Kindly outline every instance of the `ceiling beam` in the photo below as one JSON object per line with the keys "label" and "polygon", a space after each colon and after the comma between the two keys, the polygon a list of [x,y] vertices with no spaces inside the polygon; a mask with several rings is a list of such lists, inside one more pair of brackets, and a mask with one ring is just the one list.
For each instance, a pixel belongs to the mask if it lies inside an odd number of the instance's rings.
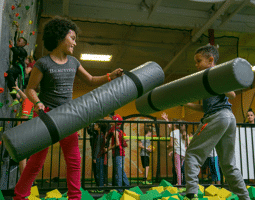
{"label": "ceiling beam", "polygon": [[69,15],[69,0],[63,0],[63,6],[62,13],[63,11],[63,16],[68,17]]}
{"label": "ceiling beam", "polygon": [[[225,12],[234,0],[226,0],[223,4],[216,12],[203,26],[203,27],[194,34],[191,39],[177,54],[166,66],[163,70],[164,70],[165,73],[170,69],[172,65],[186,49],[192,44],[197,41],[206,30],[210,28],[213,23]],[[168,75],[165,80],[167,80],[171,75],[173,73],[179,69],[177,68]]]}
{"label": "ceiling beam", "polygon": [[123,56],[126,51],[127,47],[124,45],[127,44],[129,39],[133,36],[136,31],[136,27],[134,26],[130,26],[128,30],[125,34],[123,38],[123,40],[118,48],[119,49],[117,55],[113,59],[112,68],[114,69],[116,68],[118,64],[121,60]]}
{"label": "ceiling beam", "polygon": [[157,0],[155,4],[153,4],[149,13],[147,20],[149,20],[153,14],[155,14],[157,9],[159,6],[162,0]]}
{"label": "ceiling beam", "polygon": [[221,27],[223,26],[228,22],[242,9],[249,3],[250,3],[250,0],[244,0],[238,8],[233,12],[229,15],[230,14],[226,14],[222,16],[222,20],[223,18],[222,23],[217,27]]}

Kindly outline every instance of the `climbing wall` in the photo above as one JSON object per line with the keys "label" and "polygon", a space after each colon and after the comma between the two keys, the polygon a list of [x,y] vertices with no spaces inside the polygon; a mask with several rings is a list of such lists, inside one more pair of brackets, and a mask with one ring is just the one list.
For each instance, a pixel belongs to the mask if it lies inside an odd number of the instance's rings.
{"label": "climbing wall", "polygon": [[[28,42],[28,44],[25,48],[29,55],[33,54],[36,50],[36,46],[37,29],[40,17],[41,9],[41,1],[33,0],[2,0],[1,8],[2,10],[1,26],[0,57],[0,89],[0,118],[5,117],[15,117],[15,111],[19,110],[20,105],[17,105],[11,108],[9,106],[11,103],[11,97],[5,81],[4,74],[10,67],[10,62],[12,59],[12,53],[9,47],[9,40],[14,40],[14,35],[17,27],[13,25],[16,20],[20,25],[20,36],[26,38]],[[2,121],[0,127],[3,127]],[[9,127],[6,125],[5,129]]]}
{"label": "climbing wall", "polygon": [[[23,37],[27,39],[28,43],[25,48],[29,56],[30,55],[34,54],[37,44],[36,46],[37,29],[40,17],[40,13],[42,12],[42,5],[41,0],[0,0],[0,35],[1,33],[0,40],[0,91],[0,118],[15,118],[16,114],[20,109],[21,104],[16,105],[12,107],[9,107],[12,101],[7,85],[5,81],[4,73],[11,67],[12,53],[9,47],[9,40],[14,41],[14,35],[16,30],[15,21],[19,22],[20,28],[20,37]],[[16,181],[17,174],[18,168],[16,163],[10,159],[8,152],[4,149],[3,145],[0,145],[0,159],[1,163],[0,170],[0,189],[3,190],[14,188]],[[3,132],[3,131],[12,128],[15,123],[12,123],[10,119],[5,121],[1,119],[0,122],[0,138]]]}

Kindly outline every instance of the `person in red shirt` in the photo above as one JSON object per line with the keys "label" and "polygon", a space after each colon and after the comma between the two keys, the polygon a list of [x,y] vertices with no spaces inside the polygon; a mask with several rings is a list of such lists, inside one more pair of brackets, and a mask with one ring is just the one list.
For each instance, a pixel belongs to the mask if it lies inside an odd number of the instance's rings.
{"label": "person in red shirt", "polygon": [[[111,128],[109,131],[109,135],[111,135],[111,144],[109,148],[106,150],[108,151],[112,150],[114,174],[117,186],[129,186],[129,181],[124,170],[125,152],[124,148],[127,147],[126,141],[125,140],[123,136],[124,136],[124,132],[120,129],[121,123],[122,122],[119,122],[115,123],[117,124],[113,123]],[[117,114],[113,116],[112,119],[117,121],[121,121],[123,120],[121,116],[118,114]],[[121,189],[120,189],[116,189],[120,192],[124,191]]]}

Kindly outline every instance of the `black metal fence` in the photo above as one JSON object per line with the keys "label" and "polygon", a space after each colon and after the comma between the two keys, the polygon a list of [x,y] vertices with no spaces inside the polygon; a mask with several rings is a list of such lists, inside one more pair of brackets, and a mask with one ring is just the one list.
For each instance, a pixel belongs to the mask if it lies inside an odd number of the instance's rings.
{"label": "black metal fence", "polygon": [[[82,159],[81,166],[81,183],[83,188],[89,190],[101,190],[120,189],[137,186],[146,188],[158,183],[163,179],[167,180],[174,185],[178,184],[178,177],[181,177],[181,186],[184,186],[185,182],[183,171],[182,152],[183,145],[185,145],[184,150],[188,145],[189,140],[195,132],[199,123],[178,121],[174,122],[167,122],[162,120],[158,120],[152,116],[136,115],[131,115],[124,118],[119,128],[125,133],[121,146],[124,146],[124,140],[128,147],[123,147],[125,152],[125,157],[121,157],[123,161],[122,165],[116,164],[116,156],[111,155],[113,150],[104,151],[117,142],[115,137],[108,134],[109,130],[113,125],[117,125],[117,121],[101,120],[95,123],[101,128],[95,128],[94,124],[79,131],[79,146]],[[58,189],[61,191],[67,190],[65,161],[59,143],[51,146],[43,168],[35,181],[40,191],[49,191],[53,189]],[[236,162],[247,184],[253,185],[255,173],[254,162],[255,157],[254,152],[255,142],[254,127],[248,124],[237,124],[236,137]],[[14,187],[20,176],[19,169],[19,164],[13,161],[4,147],[3,143],[1,143],[0,189],[7,192],[9,191],[13,192]],[[207,185],[213,183],[215,177],[210,166],[210,161],[200,168],[202,169],[199,175],[200,184]],[[123,166],[130,186],[117,186],[115,177],[117,170]],[[26,120],[7,118],[0,118],[2,126],[2,133],[6,130],[11,128]],[[149,160],[147,160],[147,168],[148,173],[146,179],[146,167],[143,166],[141,155],[141,150],[146,144],[146,140],[150,144],[145,151]],[[103,167],[100,176],[101,178],[103,173],[103,186],[96,174]],[[226,184],[222,174],[217,174],[218,179],[220,175],[220,184]],[[179,148],[177,148],[178,143],[178,139],[174,134],[174,130],[179,130]],[[175,154],[179,154],[180,161],[176,167]],[[96,148],[98,148],[98,143],[102,144],[99,149],[99,153],[95,157]],[[149,129],[153,135],[147,137],[145,134]],[[94,161],[100,160],[103,159],[103,164],[98,165]],[[103,130],[103,143],[98,135]],[[212,157],[216,160],[218,156],[213,153]],[[100,183],[102,187],[99,188]]]}

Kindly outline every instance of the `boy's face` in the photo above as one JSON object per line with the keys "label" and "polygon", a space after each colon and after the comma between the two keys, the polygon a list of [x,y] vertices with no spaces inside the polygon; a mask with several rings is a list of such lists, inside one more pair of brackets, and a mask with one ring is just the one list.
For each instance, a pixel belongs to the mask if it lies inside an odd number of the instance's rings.
{"label": "boy's face", "polygon": [[198,71],[200,71],[214,66],[214,58],[212,57],[207,58],[206,56],[200,53],[199,53],[195,55],[194,58],[196,64],[195,64],[197,68]]}
{"label": "boy's face", "polygon": [[61,42],[61,46],[64,51],[67,55],[73,54],[74,48],[76,45],[76,33],[72,30],[71,29],[67,35],[66,35],[65,39]]}
{"label": "boy's face", "polygon": [[17,46],[20,47],[21,47],[25,46],[25,42],[23,38],[18,38],[17,42]]}
{"label": "boy's face", "polygon": [[247,114],[248,122],[253,122],[254,120],[254,116],[253,112],[248,112]]}

